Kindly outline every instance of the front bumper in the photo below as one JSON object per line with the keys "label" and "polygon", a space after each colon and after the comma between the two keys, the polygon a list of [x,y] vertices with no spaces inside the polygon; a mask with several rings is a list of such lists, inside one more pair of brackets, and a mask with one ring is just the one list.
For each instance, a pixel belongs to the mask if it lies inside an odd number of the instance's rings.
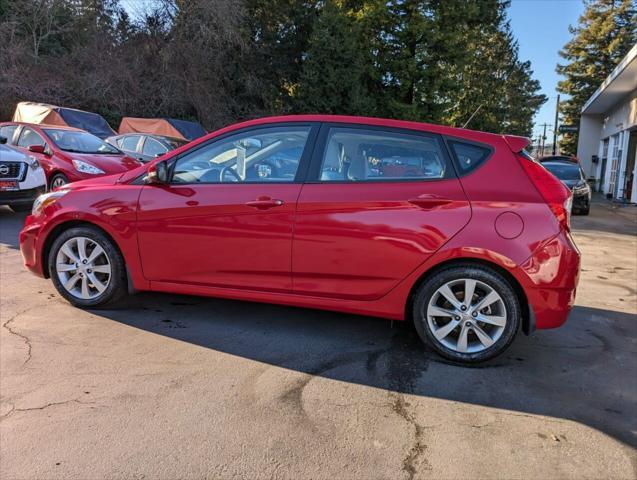
{"label": "front bumper", "polygon": [[573,209],[585,209],[589,207],[590,203],[590,193],[577,193],[573,192]]}
{"label": "front bumper", "polygon": [[43,225],[36,217],[30,215],[26,217],[25,224],[19,235],[19,239],[20,249],[23,259],[24,266],[30,271],[36,275],[41,277],[45,277],[44,268],[38,243],[39,234]]}
{"label": "front bumper", "polygon": [[0,205],[23,205],[32,204],[37,197],[44,192],[44,185],[39,188],[21,190],[0,191]]}
{"label": "front bumper", "polygon": [[580,273],[580,253],[568,232],[562,232],[550,240],[539,246],[532,255],[521,267],[524,279],[523,286],[530,306],[535,317],[535,325],[537,329],[543,329],[556,328],[565,323],[574,304]]}

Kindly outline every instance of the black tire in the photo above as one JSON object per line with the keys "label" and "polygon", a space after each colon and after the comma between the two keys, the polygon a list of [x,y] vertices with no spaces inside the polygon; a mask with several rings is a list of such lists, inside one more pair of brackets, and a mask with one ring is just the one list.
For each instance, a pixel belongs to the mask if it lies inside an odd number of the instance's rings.
{"label": "black tire", "polygon": [[[509,347],[519,330],[521,314],[521,310],[517,296],[512,286],[506,278],[494,270],[485,266],[470,264],[464,264],[443,269],[433,275],[422,284],[417,291],[413,303],[413,320],[417,331],[422,341],[442,356],[452,361],[467,364],[475,364],[489,360],[501,354]],[[461,279],[472,279],[486,284],[499,295],[506,310],[506,323],[499,338],[489,347],[481,351],[473,353],[464,353],[453,350],[436,339],[432,332],[426,315],[428,304],[439,288],[449,282]]]}
{"label": "black tire", "polygon": [[59,181],[61,185],[69,183],[68,179],[65,175],[61,173],[56,173],[58,174],[53,175],[49,183],[49,191],[53,190],[55,188],[54,185],[57,181]]}
{"label": "black tire", "polygon": [[15,204],[13,205],[9,205],[12,210],[17,213],[31,211],[32,207],[32,204]]}
{"label": "black tire", "polygon": [[[113,241],[99,229],[91,226],[83,226],[68,229],[59,235],[54,241],[49,252],[48,265],[51,279],[58,292],[74,306],[82,308],[96,308],[115,303],[127,293],[127,277],[124,259]],[[111,274],[110,281],[107,287],[99,296],[89,299],[83,299],[75,296],[66,290],[58,277],[56,266],[57,254],[66,241],[75,237],[85,237],[95,242],[105,251],[111,266]]]}
{"label": "black tire", "polygon": [[584,215],[584,216],[589,215],[590,211],[590,205],[587,205],[585,208],[579,211],[579,214]]}

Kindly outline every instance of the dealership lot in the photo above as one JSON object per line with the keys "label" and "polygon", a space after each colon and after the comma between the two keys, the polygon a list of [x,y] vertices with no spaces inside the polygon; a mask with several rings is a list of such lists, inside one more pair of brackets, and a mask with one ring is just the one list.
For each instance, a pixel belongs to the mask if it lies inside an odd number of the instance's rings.
{"label": "dealership lot", "polygon": [[599,200],[588,217],[573,217],[575,239],[583,254],[582,273],[576,307],[564,328],[519,337],[505,355],[476,369],[456,367],[423,349],[411,328],[383,320],[326,312],[223,300],[143,293],[112,310],[80,311],[61,299],[49,281],[36,278],[22,268],[16,237],[24,217],[0,206],[0,430],[2,478],[396,478],[525,477],[548,478],[635,478],[637,469],[637,208],[616,209]]}

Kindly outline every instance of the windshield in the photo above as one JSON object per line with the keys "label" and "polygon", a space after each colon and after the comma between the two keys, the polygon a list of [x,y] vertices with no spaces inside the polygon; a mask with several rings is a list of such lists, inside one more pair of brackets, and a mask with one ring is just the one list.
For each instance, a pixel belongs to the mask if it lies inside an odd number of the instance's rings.
{"label": "windshield", "polygon": [[45,132],[55,145],[62,150],[67,152],[91,154],[118,154],[119,152],[116,148],[106,143],[99,138],[87,132],[58,129],[44,129]]}
{"label": "windshield", "polygon": [[559,179],[563,181],[576,180],[581,180],[581,176],[579,166],[575,164],[557,163],[550,162],[546,162],[542,164],[554,175]]}

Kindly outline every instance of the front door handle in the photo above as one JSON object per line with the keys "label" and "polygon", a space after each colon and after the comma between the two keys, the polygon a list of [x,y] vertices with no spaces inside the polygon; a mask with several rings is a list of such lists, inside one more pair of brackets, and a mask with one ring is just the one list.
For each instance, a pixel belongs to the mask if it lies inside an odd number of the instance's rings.
{"label": "front door handle", "polygon": [[261,210],[263,210],[280,206],[285,203],[281,200],[277,199],[273,199],[269,197],[260,197],[255,200],[246,202],[246,206],[252,207]]}
{"label": "front door handle", "polygon": [[413,204],[425,210],[429,210],[443,206],[452,202],[452,200],[439,197],[435,195],[424,195],[414,198],[408,200],[408,202]]}

